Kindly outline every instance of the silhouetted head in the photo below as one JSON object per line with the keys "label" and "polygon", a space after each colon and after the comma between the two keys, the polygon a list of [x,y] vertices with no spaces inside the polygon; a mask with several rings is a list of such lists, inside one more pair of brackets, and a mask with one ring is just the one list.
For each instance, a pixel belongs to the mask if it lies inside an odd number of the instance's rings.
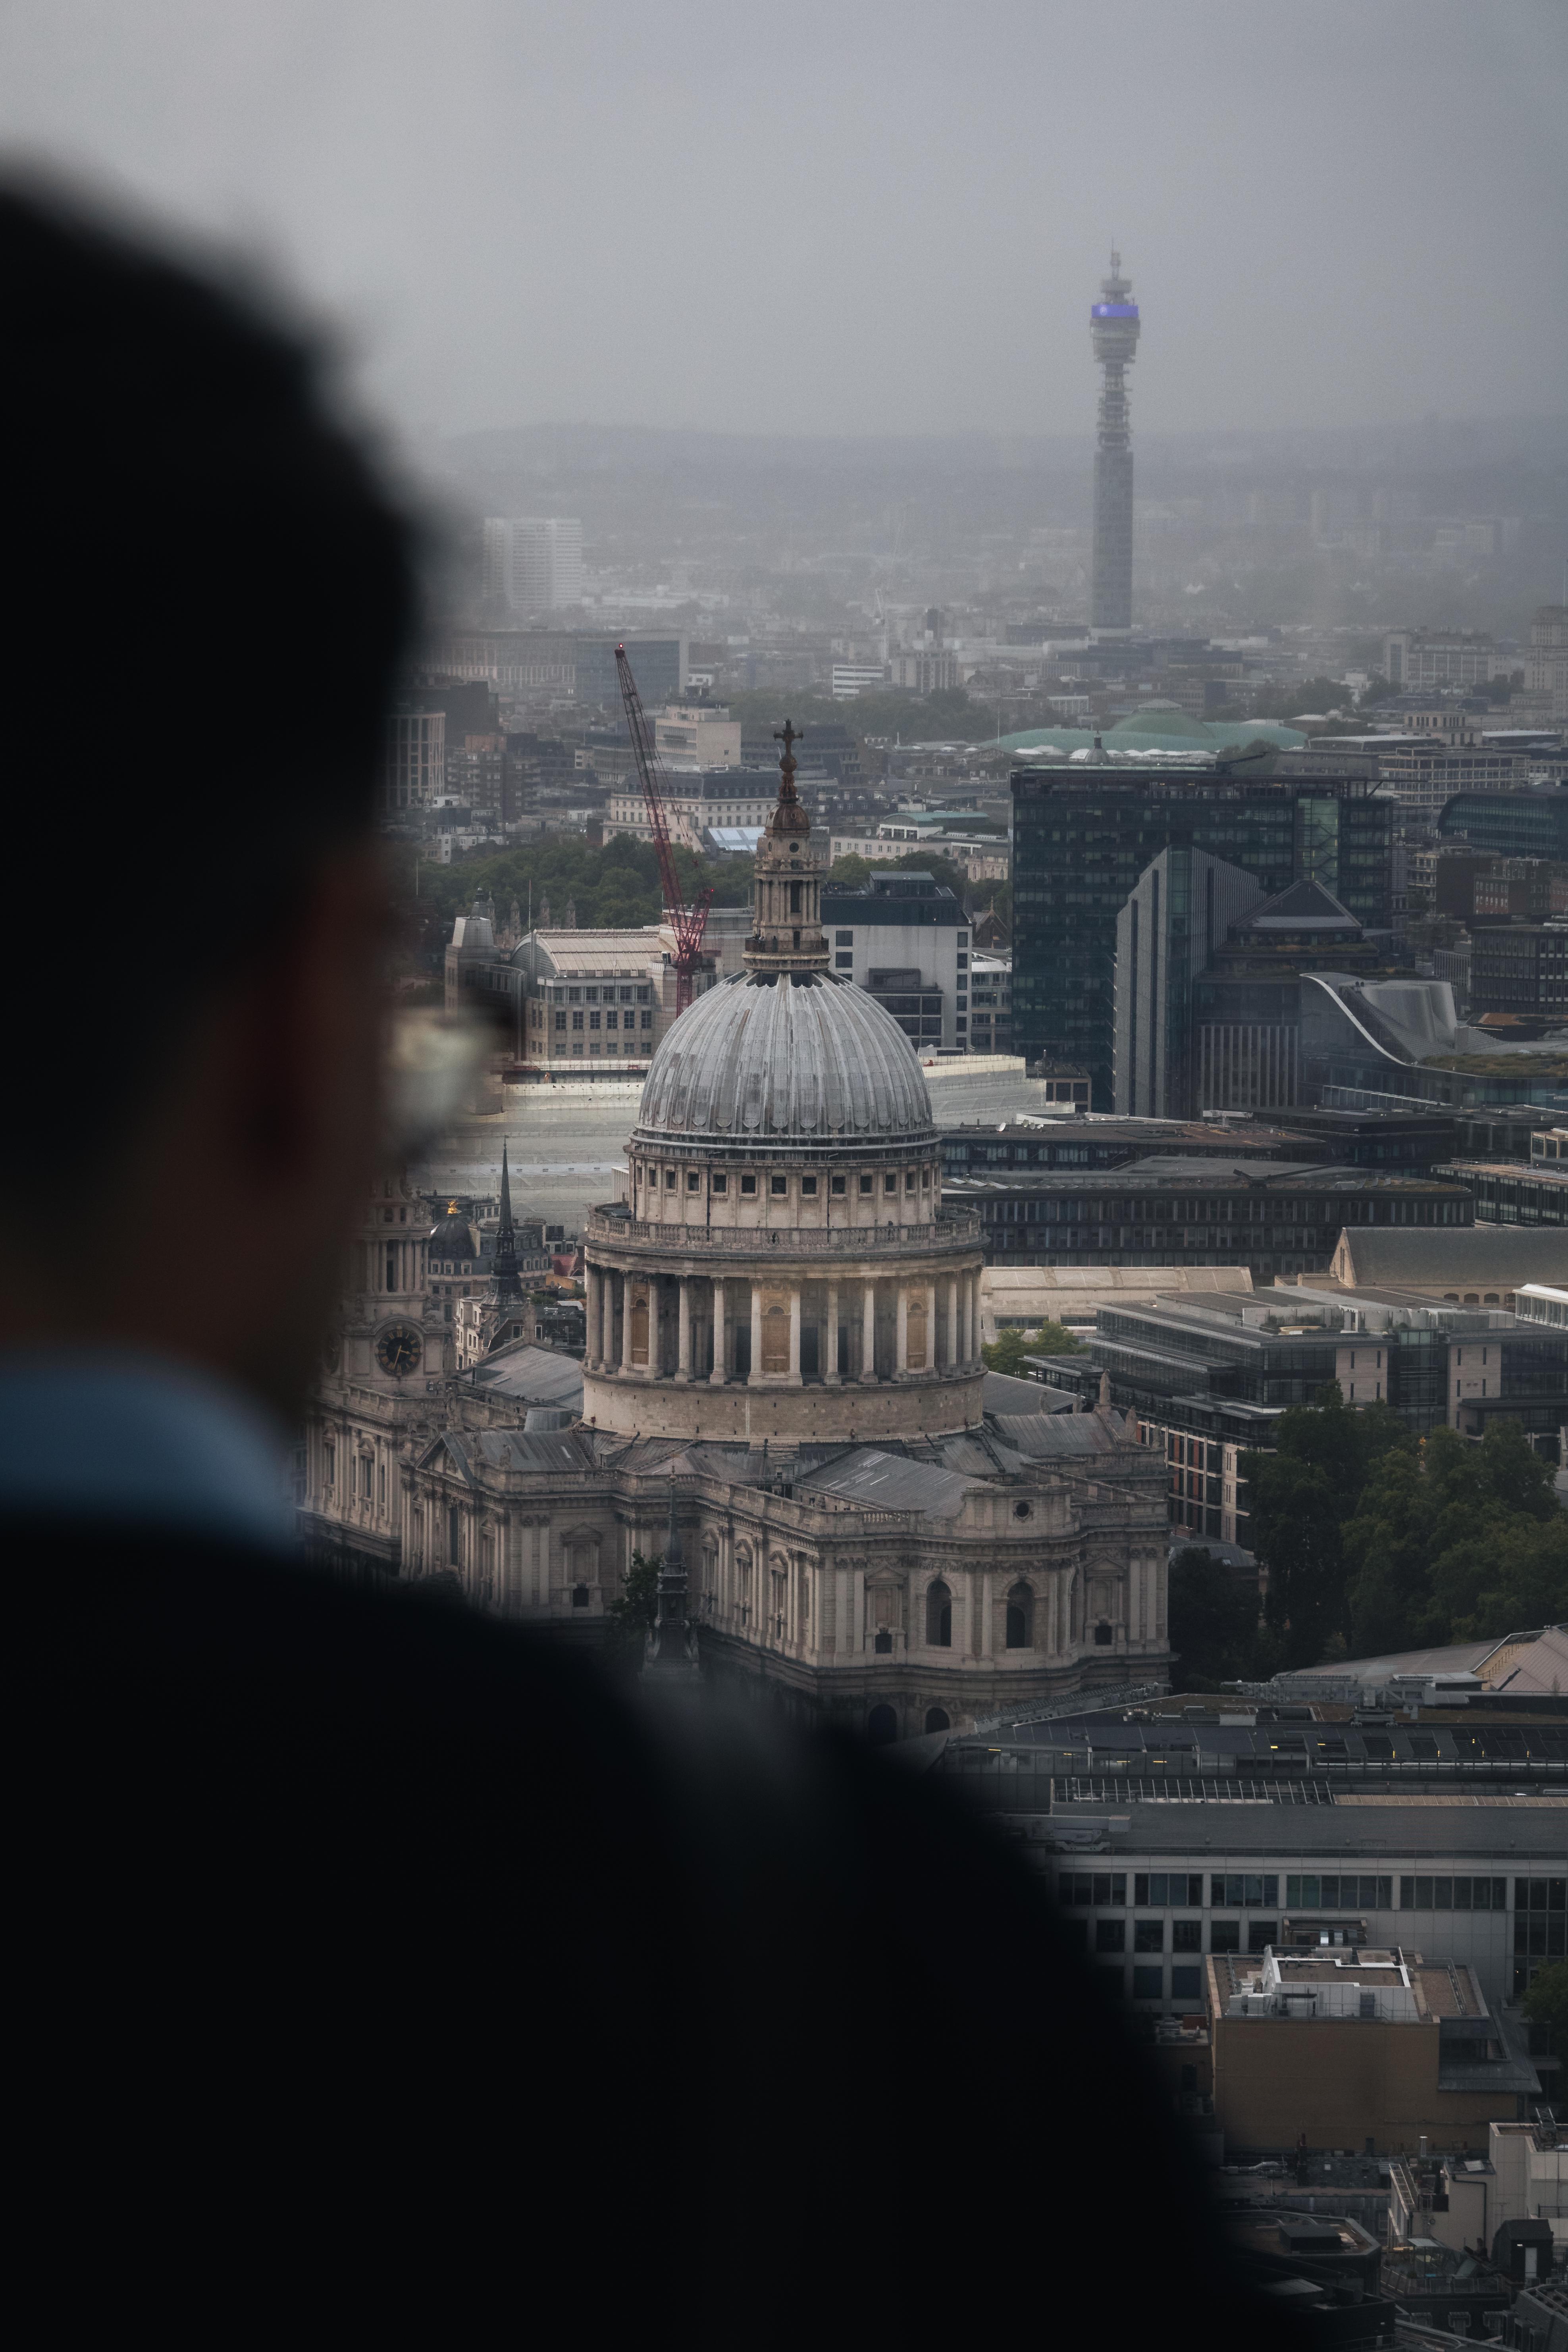
{"label": "silhouetted head", "polygon": [[[276,1286],[292,1253],[301,1295],[319,1282],[363,1171],[375,1110],[378,935],[384,919],[372,825],[385,710],[413,613],[412,528],[331,398],[320,357],[246,292],[137,243],[54,196],[0,191],[0,276],[7,337],[0,409],[9,476],[5,503],[11,684],[5,717],[13,883],[4,935],[14,1044],[9,1076],[14,1149],[0,1184],[71,1208],[116,1198],[114,1246],[94,1266],[95,1296],[119,1335],[211,1355],[211,1338],[157,1328],[137,1266],[141,1228],[174,1192],[194,1256],[204,1247],[202,1192],[221,1193],[237,1257],[250,1243]],[[48,1302],[26,1269],[9,1337],[82,1329],[82,1300]],[[265,1386],[269,1341],[254,1328],[235,1360]],[[230,1313],[241,1327],[268,1319],[239,1276]]]}

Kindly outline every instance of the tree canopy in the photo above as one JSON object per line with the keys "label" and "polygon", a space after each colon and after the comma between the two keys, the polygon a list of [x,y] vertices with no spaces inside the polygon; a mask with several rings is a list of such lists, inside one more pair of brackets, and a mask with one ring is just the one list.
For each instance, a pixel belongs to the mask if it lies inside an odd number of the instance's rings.
{"label": "tree canopy", "polygon": [[1561,2057],[1568,2053],[1568,1961],[1559,1960],[1536,1971],[1521,2003],[1530,2024],[1546,2029],[1550,2035],[1554,2054]]}
{"label": "tree canopy", "polygon": [[[657,856],[652,845],[615,834],[600,849],[578,836],[542,835],[493,853],[471,856],[444,866],[418,858],[410,847],[395,851],[397,892],[415,956],[437,966],[454,919],[483,891],[492,894],[500,916],[515,896],[526,924],[531,902],[536,925],[546,898],[554,925],[562,923],[570,899],[580,928],[634,928],[660,922],[664,910]],[[709,861],[678,845],[675,863],[688,902],[711,882],[717,905],[748,903],[753,870],[751,859]]]}
{"label": "tree canopy", "polygon": [[634,1673],[639,1671],[645,1654],[647,1634],[655,1623],[658,1603],[658,1581],[663,1561],[662,1552],[647,1559],[639,1550],[634,1550],[621,1591],[611,1601],[607,1612],[605,1653],[611,1666]]}
{"label": "tree canopy", "polygon": [[1172,1685],[1176,1691],[1212,1692],[1229,1681],[1265,1678],[1278,1669],[1281,1645],[1277,1635],[1260,1628],[1256,1601],[1228,1568],[1200,1546],[1188,1546],[1176,1552],[1169,1570],[1167,1623],[1175,1660]]}
{"label": "tree canopy", "polygon": [[1281,1416],[1274,1454],[1245,1454],[1239,1472],[1250,1483],[1254,1545],[1268,1574],[1265,1618],[1280,1638],[1286,1667],[1316,1664],[1331,1643],[1352,1655],[1484,1639],[1568,1614],[1568,1518],[1555,1503],[1552,1470],[1535,1454],[1517,1422],[1495,1420],[1479,1444],[1443,1426],[1419,1439],[1387,1405],[1351,1410],[1332,1382],[1313,1402]]}
{"label": "tree canopy", "polygon": [[1292,1409],[1280,1417],[1273,1454],[1247,1452],[1237,1466],[1250,1485],[1255,1549],[1268,1570],[1265,1618],[1284,1637],[1287,1667],[1316,1663],[1331,1635],[1349,1636],[1343,1526],[1357,1503],[1373,1460],[1384,1451],[1408,1444],[1408,1433],[1396,1413],[1385,1405],[1353,1411],[1346,1405],[1337,1382],[1320,1388],[1313,1406]]}
{"label": "tree canopy", "polygon": [[910,851],[891,859],[870,861],[851,853],[834,860],[826,879],[847,887],[863,888],[873,875],[907,871],[929,873],[933,880],[952,889],[968,913],[973,906],[985,907],[1005,897],[1008,920],[1011,909],[1010,886],[994,883],[971,884],[963,868],[934,847]]}
{"label": "tree canopy", "polygon": [[1554,1500],[1552,1469],[1533,1452],[1517,1423],[1495,1420],[1479,1445],[1446,1427],[1434,1430],[1420,1445],[1401,1447],[1377,1463],[1345,1528],[1345,1553],[1351,1574],[1349,1637],[1356,1653],[1488,1638],[1547,1622],[1568,1609],[1568,1518]]}
{"label": "tree canopy", "polygon": [[1077,1355],[1089,1352],[1086,1346],[1061,1323],[1049,1319],[1036,1329],[1027,1332],[1013,1328],[1001,1330],[995,1341],[983,1344],[982,1353],[987,1370],[1019,1377],[1029,1377],[1026,1358],[1034,1355]]}

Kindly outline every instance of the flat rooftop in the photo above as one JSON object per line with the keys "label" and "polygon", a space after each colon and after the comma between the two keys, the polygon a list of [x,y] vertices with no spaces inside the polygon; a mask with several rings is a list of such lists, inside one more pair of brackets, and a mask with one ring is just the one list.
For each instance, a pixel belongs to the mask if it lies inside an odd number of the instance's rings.
{"label": "flat rooftop", "polygon": [[[1390,1855],[1414,1862],[1426,1855],[1474,1859],[1478,1867],[1503,1873],[1563,1867],[1564,1816],[1561,1808],[1511,1811],[1426,1805],[1343,1808],[1336,1804],[1291,1805],[1148,1802],[1137,1800],[1118,1807],[1108,1853],[1110,1863],[1121,1853],[1272,1858],[1308,1864],[1349,1857],[1386,1873]],[[1057,1804],[1050,1818],[1058,1830],[1107,1818],[1105,1803]]]}

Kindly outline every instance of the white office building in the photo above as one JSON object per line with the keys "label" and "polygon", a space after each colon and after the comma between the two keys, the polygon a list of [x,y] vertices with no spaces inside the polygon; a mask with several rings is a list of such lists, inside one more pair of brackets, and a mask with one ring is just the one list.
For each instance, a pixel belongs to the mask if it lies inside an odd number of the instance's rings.
{"label": "white office building", "polygon": [[971,931],[961,900],[928,874],[901,870],[875,877],[860,890],[824,885],[823,920],[833,967],[879,1000],[921,1052],[969,1051]]}

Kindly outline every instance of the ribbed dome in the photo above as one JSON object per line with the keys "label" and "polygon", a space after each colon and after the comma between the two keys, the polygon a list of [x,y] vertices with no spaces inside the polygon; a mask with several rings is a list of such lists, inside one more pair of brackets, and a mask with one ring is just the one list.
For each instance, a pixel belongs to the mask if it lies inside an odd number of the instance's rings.
{"label": "ribbed dome", "polygon": [[428,1255],[433,1259],[443,1257],[476,1259],[479,1255],[471,1222],[458,1212],[454,1202],[431,1228],[428,1237]]}
{"label": "ribbed dome", "polygon": [[633,1141],[743,1143],[764,1139],[864,1141],[932,1138],[935,1129],[926,1084],[911,1045],[891,1017],[863,991],[828,972],[773,978],[747,973],[725,982],[702,996],[674,1024],[655,1054],[644,1088]]}

